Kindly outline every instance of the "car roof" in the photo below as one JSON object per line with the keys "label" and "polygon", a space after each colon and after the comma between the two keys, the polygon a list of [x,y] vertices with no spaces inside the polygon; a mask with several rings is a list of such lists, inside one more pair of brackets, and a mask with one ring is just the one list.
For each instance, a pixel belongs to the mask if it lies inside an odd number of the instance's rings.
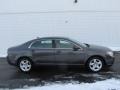
{"label": "car roof", "polygon": [[54,36],[55,37],[51,36],[53,37],[37,37],[37,39],[68,39],[70,38],[66,37]]}

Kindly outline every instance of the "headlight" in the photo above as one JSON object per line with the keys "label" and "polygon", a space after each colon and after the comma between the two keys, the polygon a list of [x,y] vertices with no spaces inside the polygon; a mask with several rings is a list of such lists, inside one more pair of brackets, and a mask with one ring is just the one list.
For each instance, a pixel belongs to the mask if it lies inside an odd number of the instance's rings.
{"label": "headlight", "polygon": [[111,56],[112,58],[114,55],[112,51],[108,51],[110,52],[107,52],[107,55]]}

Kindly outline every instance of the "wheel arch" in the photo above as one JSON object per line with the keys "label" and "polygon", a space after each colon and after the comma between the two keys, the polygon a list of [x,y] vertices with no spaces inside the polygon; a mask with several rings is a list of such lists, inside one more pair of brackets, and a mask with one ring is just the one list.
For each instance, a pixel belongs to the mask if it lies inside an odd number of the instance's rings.
{"label": "wheel arch", "polygon": [[17,59],[16,64],[18,65],[21,59],[25,58],[29,59],[32,63],[33,65],[33,62],[31,58],[27,56],[21,56]]}
{"label": "wheel arch", "polygon": [[91,56],[86,60],[85,65],[87,65],[88,61],[92,58],[96,57],[102,59],[104,63],[105,66],[106,64],[106,62],[104,57],[100,55],[93,55]]}

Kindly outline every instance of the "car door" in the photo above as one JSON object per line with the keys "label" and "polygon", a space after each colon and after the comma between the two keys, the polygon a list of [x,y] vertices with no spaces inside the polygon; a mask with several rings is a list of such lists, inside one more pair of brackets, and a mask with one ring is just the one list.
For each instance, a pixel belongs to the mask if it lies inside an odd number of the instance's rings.
{"label": "car door", "polygon": [[57,63],[62,64],[82,64],[84,60],[85,56],[85,53],[82,48],[77,46],[77,45],[70,41],[65,39],[57,39],[56,42],[56,49],[55,58]]}
{"label": "car door", "polygon": [[54,63],[55,57],[55,51],[54,44],[54,40],[50,39],[41,39],[43,40],[38,40],[36,41],[31,45],[32,53],[34,61],[38,63],[39,65],[39,63],[42,64],[50,64]]}

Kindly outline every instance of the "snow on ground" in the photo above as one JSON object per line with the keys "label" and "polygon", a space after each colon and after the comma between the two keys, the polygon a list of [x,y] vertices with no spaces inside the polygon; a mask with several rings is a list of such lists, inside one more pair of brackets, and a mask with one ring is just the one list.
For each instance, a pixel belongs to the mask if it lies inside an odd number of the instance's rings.
{"label": "snow on ground", "polygon": [[120,90],[120,80],[112,78],[113,79],[110,79],[102,81],[98,81],[94,83],[88,83],[74,84],[69,83],[71,84],[64,84],[66,85],[62,84],[57,84],[44,86],[40,87],[41,86],[35,87],[34,87],[23,89],[15,89],[18,90]]}

